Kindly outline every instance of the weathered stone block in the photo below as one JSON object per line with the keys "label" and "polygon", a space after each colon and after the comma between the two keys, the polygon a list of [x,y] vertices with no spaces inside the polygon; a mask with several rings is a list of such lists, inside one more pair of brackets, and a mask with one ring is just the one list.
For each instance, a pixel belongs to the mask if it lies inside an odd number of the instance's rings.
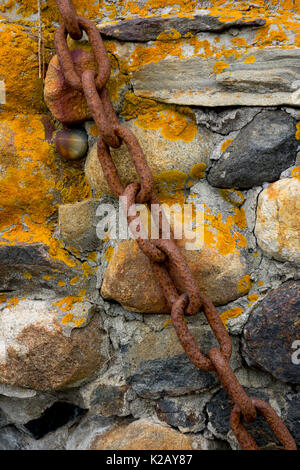
{"label": "weathered stone block", "polygon": [[271,291],[261,303],[259,303],[252,313],[248,322],[244,330],[244,354],[250,363],[258,366],[268,372],[281,381],[300,384],[299,364],[292,360],[293,353],[296,353],[293,345],[295,341],[300,341],[300,327],[299,322],[300,300],[300,281],[289,281],[277,289]]}
{"label": "weathered stone block", "polygon": [[264,111],[255,116],[253,120],[241,130],[236,138],[232,140],[230,144],[226,149],[210,171],[208,176],[208,180],[211,185],[222,188],[234,188],[249,189],[253,187],[262,185],[265,182],[272,182],[276,180],[285,169],[294,164],[297,156],[297,150],[299,143],[295,137],[295,120],[289,115],[283,111]]}
{"label": "weathered stone block", "polygon": [[299,223],[300,217],[300,181],[296,178],[285,178],[268,186],[259,196],[257,211],[257,218],[255,230],[257,241],[262,250],[269,256],[282,261],[289,261],[298,265],[300,261],[300,227]]}

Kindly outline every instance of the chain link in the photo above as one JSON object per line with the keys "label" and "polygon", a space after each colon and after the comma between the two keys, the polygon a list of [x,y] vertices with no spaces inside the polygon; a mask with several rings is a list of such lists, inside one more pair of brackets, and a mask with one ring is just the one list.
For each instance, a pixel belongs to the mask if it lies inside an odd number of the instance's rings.
{"label": "chain link", "polygon": [[[148,208],[155,204],[159,206],[159,201],[153,190],[154,184],[152,175],[141,147],[137,139],[129,129],[120,125],[105,87],[110,75],[110,63],[100,33],[92,22],[77,15],[71,0],[55,0],[65,23],[60,25],[56,33],[55,44],[61,70],[68,84],[75,89],[83,92],[94,120],[100,132],[97,150],[104,175],[115,197],[125,196],[125,210],[129,226],[133,221],[137,232],[136,240],[140,248],[149,259],[150,265],[163,292],[171,312],[172,322],[180,342],[193,364],[201,370],[217,372],[222,385],[227,392],[234,405],[231,413],[230,424],[233,432],[244,449],[258,450],[258,446],[243,425],[241,421],[241,413],[247,422],[255,421],[258,411],[262,414],[272,430],[285,449],[292,450],[296,449],[295,441],[280,418],[267,402],[254,398],[250,398],[238,381],[229,364],[232,351],[232,344],[228,333],[221,320],[213,303],[199,292],[199,288],[183,255],[176,244],[170,227],[170,240],[162,237],[162,227],[167,221],[165,214],[160,209],[159,218],[155,222],[158,227],[159,239],[149,239],[137,212],[133,215],[129,214],[129,208],[136,209],[137,202],[147,204]],[[207,357],[201,353],[197,342],[189,330],[184,318],[185,315],[195,315],[201,307],[221,348],[211,348]],[[80,77],[76,71],[66,40],[68,33],[74,39],[81,39],[83,30],[87,34],[92,48],[97,66],[97,72],[85,70]],[[140,183],[131,183],[124,188],[108,147],[119,148],[122,142],[126,145],[139,177]]]}

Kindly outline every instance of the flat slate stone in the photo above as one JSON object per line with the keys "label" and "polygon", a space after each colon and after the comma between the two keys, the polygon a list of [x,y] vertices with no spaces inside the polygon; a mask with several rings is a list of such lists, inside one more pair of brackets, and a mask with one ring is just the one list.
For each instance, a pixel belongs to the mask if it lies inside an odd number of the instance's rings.
{"label": "flat slate stone", "polygon": [[299,143],[295,137],[295,129],[296,121],[288,114],[280,110],[264,111],[255,116],[253,120],[242,129],[212,168],[208,176],[209,183],[214,186],[224,188],[232,188],[249,189],[253,187],[262,185],[265,182],[273,182],[280,178],[280,173],[295,163],[297,155],[297,150]]}
{"label": "flat slate stone", "polygon": [[[212,107],[221,106],[255,106],[300,105],[300,48],[290,49],[282,49],[277,46],[269,46],[262,49],[253,47],[240,57],[236,59],[232,56],[221,61],[213,57],[207,58],[198,56],[187,58],[171,57],[142,67],[134,73],[132,81],[135,95],[170,103],[188,105]],[[219,61],[224,68],[221,73],[215,73],[214,68]]]}
{"label": "flat slate stone", "polygon": [[257,27],[262,26],[267,22],[261,18],[246,20],[246,18],[234,20],[226,23],[220,21],[218,17],[203,14],[190,17],[157,17],[141,18],[124,21],[111,26],[106,26],[100,29],[101,34],[105,37],[118,39],[122,41],[145,42],[155,40],[160,33],[174,29],[182,35],[189,33],[196,34],[200,32],[223,32],[233,27],[237,28],[254,26]]}
{"label": "flat slate stone", "polygon": [[290,281],[285,283],[280,287],[270,292],[264,300],[254,309],[246,326],[244,331],[243,348],[243,354],[248,363],[255,365],[270,373],[276,378],[284,382],[288,382],[296,384],[300,384],[300,364],[292,358],[296,355],[294,346],[296,341],[300,341],[300,323],[299,319],[300,305],[300,281]]}
{"label": "flat slate stone", "polygon": [[[222,389],[214,396],[207,406],[208,422],[209,429],[219,438],[227,440],[229,438],[228,434],[230,430],[230,417],[232,406],[225,391]],[[260,448],[271,446],[279,449],[281,445],[273,433],[262,415],[258,414],[257,418],[254,423],[250,423],[244,422],[244,425],[247,430],[254,439]],[[288,414],[290,418],[287,415],[286,411],[282,409],[282,417],[284,422],[295,439],[299,446],[299,435],[293,432],[295,428],[291,419],[294,416],[299,418],[299,413],[295,408],[295,400],[288,406]],[[270,403],[271,393],[270,397],[265,390],[249,388],[244,389],[249,396],[259,398]]]}

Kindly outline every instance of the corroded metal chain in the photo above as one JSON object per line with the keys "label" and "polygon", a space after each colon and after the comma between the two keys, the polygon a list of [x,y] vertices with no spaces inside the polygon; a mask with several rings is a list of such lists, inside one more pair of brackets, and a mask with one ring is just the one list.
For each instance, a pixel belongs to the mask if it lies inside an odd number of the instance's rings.
{"label": "corroded metal chain", "polygon": [[[152,175],[138,140],[130,130],[119,123],[105,86],[110,76],[110,63],[99,31],[90,20],[77,16],[72,0],[56,0],[63,22],[56,31],[55,44],[61,70],[68,85],[84,94],[93,118],[100,132],[97,151],[104,175],[115,197],[126,196],[126,212],[129,226],[134,220],[139,228],[139,235],[136,240],[140,248],[149,259],[151,267],[163,292],[171,312],[172,323],[183,348],[194,365],[203,371],[216,371],[222,385],[234,404],[231,414],[230,422],[231,428],[242,447],[249,450],[258,450],[258,446],[242,424],[241,414],[247,423],[256,420],[257,410],[263,415],[277,438],[287,450],[296,450],[295,441],[280,418],[267,402],[254,398],[250,398],[238,381],[229,364],[232,350],[231,340],[212,302],[199,292],[198,286],[184,257],[175,242],[170,228],[171,238],[167,239],[162,237],[162,222],[166,223],[166,218],[162,210],[156,223],[159,233],[159,239],[150,239],[145,237],[142,225],[138,217],[128,215],[128,209],[138,203],[145,203],[149,208],[154,204],[160,204],[153,189],[154,183]],[[197,341],[190,332],[184,320],[185,315],[194,315],[202,308],[221,348],[212,348],[206,357],[200,351]],[[81,75],[77,74],[66,40],[68,34],[74,39],[80,39],[83,34],[84,30],[89,39],[97,66],[97,72],[90,70],[83,71]],[[109,147],[119,148],[123,142],[126,145],[139,177],[140,183],[132,183],[124,188],[119,177],[118,172],[110,153]]]}

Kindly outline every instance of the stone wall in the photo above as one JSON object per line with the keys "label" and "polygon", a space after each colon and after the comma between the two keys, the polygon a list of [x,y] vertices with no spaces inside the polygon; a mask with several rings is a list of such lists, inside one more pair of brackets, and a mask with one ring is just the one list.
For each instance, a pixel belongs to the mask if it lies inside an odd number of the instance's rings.
{"label": "stone wall", "polygon": [[[55,133],[62,127],[44,103],[43,88],[48,108],[57,113],[56,100],[60,97],[58,64],[52,39],[59,20],[54,0],[41,0],[41,35],[38,26],[37,1],[0,0],[0,83],[5,92],[0,109],[0,449],[236,449],[240,448],[229,427],[230,404],[214,373],[198,371],[183,352],[175,334],[162,293],[153,278],[148,261],[133,242],[96,238],[96,209],[101,201],[117,204],[110,193],[96,155],[97,130],[80,95],[67,108],[79,121],[84,116],[89,147],[86,159],[66,161],[55,151]],[[300,165],[300,7],[298,1],[284,0],[227,1],[167,0],[73,0],[80,13],[94,20],[102,32],[113,70],[107,87],[121,121],[138,136],[153,173],[160,201],[169,204],[204,204],[204,246],[189,252],[179,243],[202,291],[214,301],[233,341],[232,368],[249,394],[271,402],[300,446],[300,341]],[[187,321],[203,352],[216,343],[201,313]],[[124,184],[138,179],[124,146],[112,153]],[[272,448],[280,446],[261,417],[249,429],[261,447]],[[89,55],[85,39],[79,43],[69,41],[70,47]]]}

